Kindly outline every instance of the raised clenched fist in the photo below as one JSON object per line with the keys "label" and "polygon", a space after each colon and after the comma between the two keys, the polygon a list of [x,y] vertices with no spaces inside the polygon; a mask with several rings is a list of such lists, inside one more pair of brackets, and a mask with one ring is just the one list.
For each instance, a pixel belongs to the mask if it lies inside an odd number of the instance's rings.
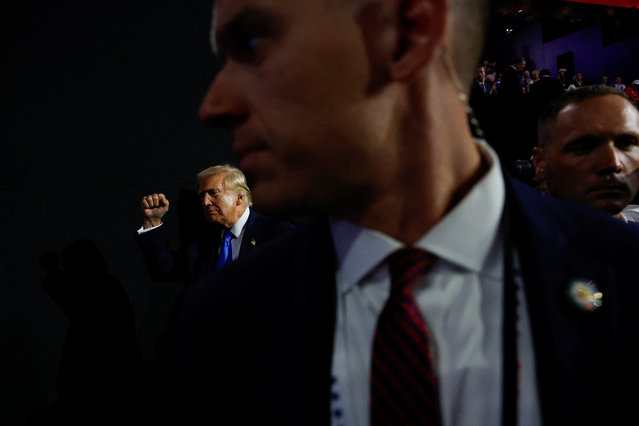
{"label": "raised clenched fist", "polygon": [[143,228],[146,229],[162,224],[162,217],[165,215],[169,208],[169,201],[163,193],[154,193],[153,194],[147,195],[143,197],[140,204],[143,216]]}

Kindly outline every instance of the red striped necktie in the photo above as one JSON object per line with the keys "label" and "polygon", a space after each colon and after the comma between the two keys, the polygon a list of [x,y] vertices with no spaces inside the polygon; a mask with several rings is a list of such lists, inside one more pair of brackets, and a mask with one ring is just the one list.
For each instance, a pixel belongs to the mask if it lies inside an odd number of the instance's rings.
{"label": "red striped necktie", "polygon": [[432,356],[429,347],[429,333],[411,291],[419,279],[433,263],[434,256],[425,251],[412,248],[404,248],[392,254],[388,260],[391,272],[391,293],[378,320],[373,346],[371,380],[371,426],[390,425],[441,425],[441,417],[437,379],[434,372]]}

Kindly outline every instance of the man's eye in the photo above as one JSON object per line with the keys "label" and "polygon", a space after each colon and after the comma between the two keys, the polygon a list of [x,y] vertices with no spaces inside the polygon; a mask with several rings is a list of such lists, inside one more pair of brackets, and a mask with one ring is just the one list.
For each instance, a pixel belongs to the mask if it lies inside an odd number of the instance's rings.
{"label": "man's eye", "polygon": [[615,145],[620,148],[626,148],[626,149],[634,147],[639,145],[639,141],[638,138],[631,136],[624,136],[620,138],[619,138],[615,141]]}
{"label": "man's eye", "polygon": [[581,144],[575,144],[571,146],[570,147],[569,152],[575,155],[584,155],[588,153],[592,150],[592,146],[588,144],[583,144],[579,143]]}
{"label": "man's eye", "polygon": [[258,7],[248,7],[220,28],[216,35],[220,53],[229,60],[233,60],[243,64],[254,65],[259,64],[265,57],[267,45],[282,38],[285,28],[280,17]]}
{"label": "man's eye", "polygon": [[578,155],[583,155],[589,153],[592,149],[593,148],[585,144],[581,144],[579,145],[575,145],[572,150],[572,152]]}
{"label": "man's eye", "polygon": [[591,152],[600,142],[597,138],[591,137],[584,137],[570,143],[566,145],[565,152],[571,153],[575,155],[585,155]]}
{"label": "man's eye", "polygon": [[244,63],[254,63],[259,61],[260,57],[260,47],[265,39],[261,38],[261,37],[249,34],[243,34],[237,37],[230,50],[229,55],[239,62]]}

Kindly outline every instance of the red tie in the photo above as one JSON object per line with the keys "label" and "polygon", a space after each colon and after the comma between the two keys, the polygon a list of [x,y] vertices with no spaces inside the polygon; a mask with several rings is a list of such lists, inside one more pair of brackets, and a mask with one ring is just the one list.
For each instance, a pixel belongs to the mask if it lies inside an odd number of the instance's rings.
{"label": "red tie", "polygon": [[424,274],[433,262],[434,256],[425,251],[412,248],[404,248],[392,254],[389,259],[391,274],[391,293],[378,320],[373,346],[371,381],[371,425],[441,425],[441,417],[437,379],[434,373],[429,345],[429,333],[413,296],[412,291],[420,276]]}

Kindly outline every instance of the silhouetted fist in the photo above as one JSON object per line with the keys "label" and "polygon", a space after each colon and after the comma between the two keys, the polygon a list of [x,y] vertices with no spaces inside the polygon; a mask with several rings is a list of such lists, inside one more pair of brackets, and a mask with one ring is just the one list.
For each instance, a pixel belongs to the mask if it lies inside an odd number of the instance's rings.
{"label": "silhouetted fist", "polygon": [[141,207],[143,218],[143,228],[146,229],[162,224],[162,217],[165,215],[169,208],[169,201],[163,193],[154,193],[143,197],[141,201]]}

